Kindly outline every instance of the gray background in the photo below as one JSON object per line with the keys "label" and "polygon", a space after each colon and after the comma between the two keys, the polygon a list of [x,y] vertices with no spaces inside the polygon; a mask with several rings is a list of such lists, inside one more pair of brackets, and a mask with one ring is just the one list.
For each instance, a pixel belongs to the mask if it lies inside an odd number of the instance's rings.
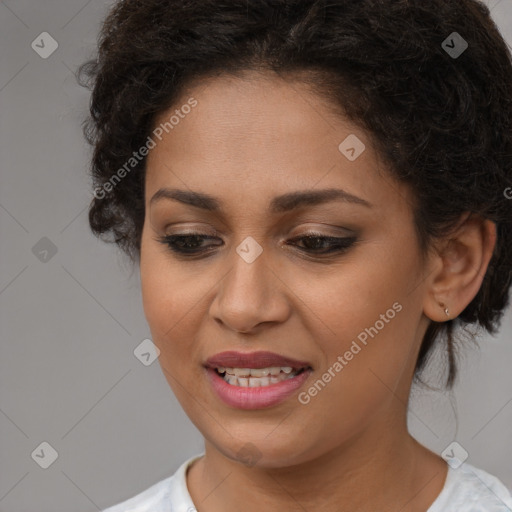
{"label": "gray background", "polygon": [[[0,2],[0,145],[1,163],[0,226],[2,238],[0,257],[1,356],[0,361],[0,512],[85,512],[101,509],[130,497],[172,473],[184,459],[202,450],[202,438],[180,408],[157,363],[145,367],[132,352],[150,333],[142,312],[138,271],[133,272],[113,247],[98,241],[88,230],[87,209],[91,196],[87,171],[90,150],[83,140],[80,125],[87,109],[88,93],[77,85],[72,70],[93,54],[99,23],[111,4],[102,0],[7,0]],[[469,452],[469,462],[494,474],[512,489],[512,451],[510,435],[512,420],[512,315],[509,309],[498,338],[483,337],[481,350],[466,349],[459,382],[452,394],[414,389],[409,416],[411,430],[421,442],[440,453],[455,439]],[[512,0],[490,0],[491,12],[508,42],[512,42]],[[48,59],[42,59],[30,45],[43,31],[49,32],[60,46]],[[45,440],[59,453],[56,461],[43,470],[31,455]],[[40,252],[50,247],[49,239],[58,252]]]}

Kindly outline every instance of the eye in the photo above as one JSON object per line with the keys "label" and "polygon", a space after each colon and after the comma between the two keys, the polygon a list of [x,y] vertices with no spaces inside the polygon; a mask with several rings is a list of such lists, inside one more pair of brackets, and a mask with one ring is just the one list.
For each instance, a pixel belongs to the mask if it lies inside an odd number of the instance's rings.
{"label": "eye", "polygon": [[[341,253],[345,251],[356,242],[356,236],[346,237],[338,237],[326,236],[319,233],[308,233],[308,234],[293,238],[286,244],[291,245],[296,245],[299,249],[312,254],[319,254],[317,255],[336,253]],[[302,248],[294,243],[290,244],[290,242],[297,242],[297,241],[301,242],[306,247]]]}
{"label": "eye", "polygon": [[213,246],[211,245],[205,247],[201,245],[205,240],[216,239],[217,237],[199,233],[188,233],[184,234],[166,235],[155,239],[159,242],[167,245],[170,250],[176,253],[187,255],[188,254],[192,255],[205,252]]}
{"label": "eye", "polygon": [[[309,234],[296,237],[286,242],[286,245],[296,246],[300,251],[312,255],[321,255],[335,253],[341,253],[345,251],[356,242],[356,236],[346,237],[337,237],[327,236],[317,233],[307,233]],[[181,234],[167,235],[156,238],[156,241],[165,245],[173,252],[180,255],[189,256],[198,255],[213,251],[214,247],[223,245],[223,242],[216,244],[203,245],[203,242],[210,240],[221,240],[217,237],[201,233],[186,233]],[[296,242],[302,242],[303,246],[301,246]]]}

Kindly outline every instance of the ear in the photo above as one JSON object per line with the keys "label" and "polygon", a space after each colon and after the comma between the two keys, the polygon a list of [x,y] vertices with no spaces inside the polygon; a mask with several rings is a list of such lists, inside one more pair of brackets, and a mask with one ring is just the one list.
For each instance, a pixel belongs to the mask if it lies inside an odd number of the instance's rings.
{"label": "ear", "polygon": [[474,298],[479,291],[496,243],[496,226],[494,222],[477,216],[473,216],[468,212],[463,215],[459,224],[450,236],[439,241],[435,251],[431,258],[431,272],[428,279],[428,287],[424,302],[424,312],[427,317],[436,322],[442,322],[456,318]]}

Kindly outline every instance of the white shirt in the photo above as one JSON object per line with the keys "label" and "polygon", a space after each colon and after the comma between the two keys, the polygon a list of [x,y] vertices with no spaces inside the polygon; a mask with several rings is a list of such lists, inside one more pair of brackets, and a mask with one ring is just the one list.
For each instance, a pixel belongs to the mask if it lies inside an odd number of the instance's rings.
{"label": "white shirt", "polygon": [[[435,501],[426,512],[512,512],[512,495],[500,480],[484,471],[465,463],[456,470],[449,466],[444,488]],[[186,484],[186,473],[189,466],[204,453],[192,457],[184,462],[173,475],[162,480],[129,499],[106,509],[102,512],[196,512]]]}

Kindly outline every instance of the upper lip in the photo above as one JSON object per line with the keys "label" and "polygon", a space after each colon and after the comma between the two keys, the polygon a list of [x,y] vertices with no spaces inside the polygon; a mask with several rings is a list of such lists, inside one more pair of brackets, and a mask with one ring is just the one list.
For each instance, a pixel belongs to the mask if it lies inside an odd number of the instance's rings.
{"label": "upper lip", "polygon": [[230,368],[251,368],[255,369],[271,367],[291,367],[294,369],[310,368],[310,362],[301,361],[274,353],[266,351],[261,351],[248,353],[244,353],[235,351],[225,351],[208,358],[205,364],[206,367],[215,368],[221,367]]}

